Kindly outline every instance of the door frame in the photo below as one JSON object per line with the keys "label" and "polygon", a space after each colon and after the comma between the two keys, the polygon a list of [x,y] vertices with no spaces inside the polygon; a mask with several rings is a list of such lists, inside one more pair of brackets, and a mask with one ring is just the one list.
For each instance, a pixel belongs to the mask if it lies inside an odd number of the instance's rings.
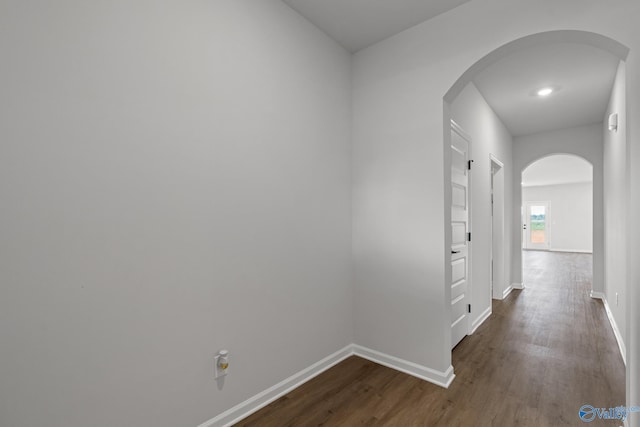
{"label": "door frame", "polygon": [[491,167],[490,171],[491,213],[491,233],[490,272],[491,294],[491,299],[503,299],[505,288],[504,284],[505,263],[504,263],[506,243],[505,234],[505,172],[504,163],[497,158],[494,154],[489,154]]}

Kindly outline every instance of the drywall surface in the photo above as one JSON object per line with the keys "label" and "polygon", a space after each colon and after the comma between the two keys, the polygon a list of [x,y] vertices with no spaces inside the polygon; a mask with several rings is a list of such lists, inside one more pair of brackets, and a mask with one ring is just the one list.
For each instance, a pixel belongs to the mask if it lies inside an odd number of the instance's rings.
{"label": "drywall surface", "polygon": [[[353,342],[352,327],[350,177],[350,58],[347,52],[280,1],[221,0],[212,2],[156,1],[11,1],[3,1],[0,17],[0,50],[4,59],[0,74],[0,200],[0,425],[18,427],[196,426]],[[213,354],[223,347],[230,351],[231,370],[224,382],[213,381]]]}
{"label": "drywall surface", "polygon": [[[618,68],[609,105],[605,114],[603,130],[604,134],[604,186],[605,260],[605,295],[616,323],[625,342],[628,342],[626,321],[627,277],[627,261],[626,257],[628,232],[627,223],[628,183],[628,170],[627,121],[625,96],[626,84],[625,65],[622,61]],[[618,114],[618,129],[613,131],[608,130],[608,118],[610,114]]]}
{"label": "drywall surface", "polygon": [[[443,106],[443,97],[468,68],[498,48],[517,39],[544,32],[568,29],[600,34],[614,39],[630,48],[627,65],[629,75],[640,70],[640,29],[635,21],[640,11],[640,3],[634,0],[616,1],[615,5],[595,0],[537,1],[475,0],[354,54],[353,193],[356,323],[356,342],[441,371],[451,363],[447,339],[449,319],[446,312],[446,225],[444,184],[443,151],[447,120]],[[513,282],[521,281],[521,260],[515,255],[511,273]],[[513,218],[519,218],[521,198],[514,195],[513,202]],[[603,252],[602,236],[594,235],[594,254]],[[604,277],[602,261],[596,261],[593,270],[599,272],[600,288]],[[593,180],[596,193],[602,189],[602,174]],[[640,95],[640,87],[629,86],[633,99]],[[512,248],[519,248],[520,225],[516,222],[518,240],[513,242]],[[602,212],[594,212],[594,223],[602,222]],[[631,132],[640,130],[640,124],[631,124]],[[630,101],[628,115],[632,117],[634,103]],[[594,198],[594,206],[602,206],[602,199]],[[600,148],[602,144],[602,134],[597,124]],[[520,178],[514,164],[514,181]]]}
{"label": "drywall surface", "polygon": [[[471,138],[471,158],[473,162],[470,174],[471,210],[471,222],[470,227],[472,234],[471,250],[472,276],[472,325],[491,305],[491,249],[492,242],[491,193],[491,154],[504,164],[505,199],[504,212],[511,212],[512,187],[512,168],[511,164],[513,140],[509,132],[484,99],[473,83],[470,83],[450,105],[451,118],[462,127]],[[503,249],[501,264],[504,270],[496,277],[502,277],[504,282],[493,284],[499,288],[497,293],[501,295],[511,284],[503,278],[510,278],[511,254],[511,239],[504,238],[505,234],[503,230]],[[505,230],[511,230],[510,215],[505,217]]]}
{"label": "drywall surface", "polygon": [[593,183],[573,183],[564,184],[522,187],[522,206],[526,206],[527,202],[549,202],[549,212],[547,216],[547,228],[550,250],[572,252],[592,252],[593,242]]}

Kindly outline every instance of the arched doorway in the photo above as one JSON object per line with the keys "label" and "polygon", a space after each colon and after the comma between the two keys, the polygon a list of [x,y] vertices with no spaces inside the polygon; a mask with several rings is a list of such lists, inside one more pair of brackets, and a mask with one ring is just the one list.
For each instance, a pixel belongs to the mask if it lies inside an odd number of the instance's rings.
{"label": "arched doorway", "polygon": [[[605,52],[619,62],[626,58],[629,49],[610,38],[589,32],[564,30],[536,34],[513,41],[493,51],[471,66],[456,82],[444,97],[444,149],[445,171],[452,165],[450,122],[454,121],[470,134],[471,155],[474,169],[470,177],[470,205],[471,217],[469,228],[474,238],[470,248],[471,258],[469,276],[472,280],[470,314],[468,333],[472,333],[491,313],[491,296],[506,295],[513,289],[523,288],[522,271],[522,248],[521,217],[522,195],[520,171],[535,160],[557,153],[565,153],[580,156],[593,165],[593,289],[595,293],[602,292],[604,285],[603,165],[601,124],[585,125],[570,132],[562,129],[545,130],[553,133],[540,144],[519,143],[528,139],[531,135],[519,135],[507,142],[499,126],[491,127],[496,115],[486,114],[473,120],[466,120],[470,127],[476,126],[476,132],[465,128],[464,120],[458,120],[463,109],[456,105],[461,96],[466,96],[466,89],[489,67],[516,52],[545,45],[570,43]],[[491,168],[489,159],[494,149],[503,151],[499,157],[504,163],[506,201],[505,205],[504,264],[501,268],[504,278],[496,290],[482,284],[491,283],[487,278],[492,267],[489,256],[492,246],[490,234],[482,232],[490,221],[482,211],[490,199],[490,186]],[[445,196],[445,267],[446,287],[453,287],[452,264],[448,249],[452,244],[453,226],[450,208],[455,195],[450,176],[445,172],[444,190]],[[483,138],[503,139],[500,149],[490,143],[477,143]],[[456,296],[451,289],[445,289],[445,296],[452,297]],[[582,143],[581,134],[586,134],[587,143]],[[597,133],[600,139],[593,139]]]}
{"label": "arched doorway", "polygon": [[[590,162],[579,156],[564,154],[554,154],[537,160],[528,165],[521,173],[522,215],[522,239],[523,281],[534,294],[545,293],[556,299],[562,299],[562,295],[587,288],[591,291],[593,280],[593,242],[594,226],[593,215],[594,211],[593,198],[593,167]],[[564,280],[557,278],[559,272],[571,272],[572,280]]]}
{"label": "arched doorway", "polygon": [[522,250],[541,250],[593,254],[593,165],[579,156],[563,154],[555,154],[540,159],[532,163],[521,172],[522,200],[522,222],[523,229]]}

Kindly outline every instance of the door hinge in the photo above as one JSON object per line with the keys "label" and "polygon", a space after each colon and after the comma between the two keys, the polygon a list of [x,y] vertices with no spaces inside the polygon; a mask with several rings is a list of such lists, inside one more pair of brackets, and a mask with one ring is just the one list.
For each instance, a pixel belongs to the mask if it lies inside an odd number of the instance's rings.
{"label": "door hinge", "polygon": [[472,164],[475,161],[473,160],[468,160],[468,170],[471,170]]}
{"label": "door hinge", "polygon": [[468,304],[468,313],[471,313],[471,304]]}
{"label": "door hinge", "polygon": [[468,232],[467,235],[467,241],[470,242],[471,242],[471,232]]}

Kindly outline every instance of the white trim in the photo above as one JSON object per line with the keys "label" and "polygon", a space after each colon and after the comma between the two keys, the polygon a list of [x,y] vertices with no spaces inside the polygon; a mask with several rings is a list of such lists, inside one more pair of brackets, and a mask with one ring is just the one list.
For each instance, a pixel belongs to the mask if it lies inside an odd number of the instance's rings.
{"label": "white trim", "polygon": [[[491,195],[491,244],[490,257],[491,299],[495,298],[495,294],[500,292],[496,285],[496,271],[499,272],[498,277],[499,281],[504,280],[505,270],[505,252],[506,248],[505,225],[505,180],[504,163],[497,158],[493,153],[489,153],[491,173],[490,185]],[[501,183],[500,189],[503,191],[496,191],[496,177],[498,177],[497,182]],[[499,213],[499,222],[496,224],[496,208]],[[498,256],[502,251],[502,256],[497,258],[494,249],[498,249]],[[494,163],[499,168],[494,171]],[[498,170],[502,170],[502,174],[498,174]],[[496,240],[496,230],[499,234]]]}
{"label": "white trim", "polygon": [[245,401],[201,424],[197,427],[228,427],[238,422],[264,407],[308,381],[352,355],[354,354],[353,349],[353,345],[349,345],[344,348],[323,359],[295,374],[275,385],[259,393]]}
{"label": "white trim", "polygon": [[490,161],[492,161],[497,164],[500,168],[504,168],[504,163],[497,158],[494,154],[490,153],[489,152]]}
{"label": "white trim", "polygon": [[444,372],[439,371],[408,361],[370,349],[354,344],[353,347],[355,355],[371,361],[424,380],[445,388],[449,387],[455,377],[452,365]]}
{"label": "white trim", "polygon": [[523,188],[540,187],[560,185],[586,184],[592,184],[593,180],[591,179],[589,180],[585,180],[566,182],[549,183],[545,184],[529,184],[523,183],[522,186]]}
{"label": "white trim", "polygon": [[471,137],[459,124],[452,119],[450,120],[451,126],[451,128],[456,132],[464,139],[470,142],[472,138]]}
{"label": "white trim", "polygon": [[271,387],[207,421],[197,427],[229,427],[261,409],[281,397],[349,357],[354,355],[446,388],[450,385],[455,377],[452,365],[444,372],[443,372],[354,344],[351,344],[342,349]]}
{"label": "white trim", "polygon": [[503,300],[512,292],[514,288],[513,284],[503,291],[502,298]]}
{"label": "white trim", "polygon": [[612,328],[620,351],[622,359],[626,367],[626,348],[621,334],[609,305],[605,295],[603,292],[592,291],[590,293],[590,297],[596,299],[602,300],[607,316]]}
{"label": "white trim", "polygon": [[551,252],[559,252],[574,253],[578,253],[590,254],[594,253],[590,250],[570,249],[565,249],[551,248],[547,250]]}
{"label": "white trim", "polygon": [[488,308],[472,323],[472,327],[471,334],[473,334],[481,325],[483,323],[491,316],[492,312],[491,301],[490,304]]}
{"label": "white trim", "polygon": [[511,286],[514,290],[524,290],[525,288],[525,284],[523,283],[512,283]]}
{"label": "white trim", "polygon": [[618,344],[622,359],[626,367],[626,347],[623,340],[622,336],[616,322],[607,300],[605,298],[602,299],[608,318],[613,330],[616,339]]}
{"label": "white trim", "polygon": [[461,295],[456,298],[457,299],[452,300],[451,304],[453,305],[466,297],[464,296],[466,295],[462,294]]}
{"label": "white trim", "polygon": [[460,317],[453,322],[451,327],[453,328],[454,327],[459,323],[465,319],[467,313],[463,313]]}

